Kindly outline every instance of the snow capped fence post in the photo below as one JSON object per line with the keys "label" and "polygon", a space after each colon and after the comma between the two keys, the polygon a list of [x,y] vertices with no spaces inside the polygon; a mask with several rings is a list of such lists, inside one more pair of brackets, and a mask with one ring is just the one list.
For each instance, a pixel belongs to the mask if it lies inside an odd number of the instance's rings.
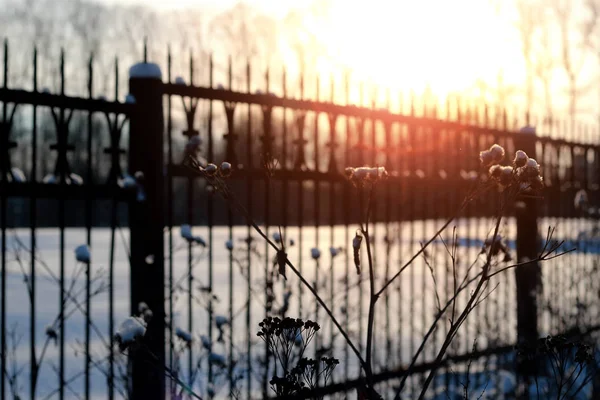
{"label": "snow capped fence post", "polygon": [[[136,108],[130,119],[129,150],[129,171],[135,174],[136,182],[143,190],[144,196],[139,196],[129,204],[129,218],[131,257],[131,314],[137,313],[138,303],[145,302],[153,314],[144,337],[144,350],[133,353],[130,357],[132,364],[132,399],[157,400],[165,398],[165,364],[164,257],[164,235],[163,231],[165,220],[163,193],[164,189],[163,134],[162,80],[161,71],[158,65],[144,62],[132,66],[129,71],[129,91],[135,99]],[[145,262],[151,255],[154,263]]]}
{"label": "snow capped fence post", "polygon": [[[537,304],[538,286],[542,282],[540,264],[536,262],[515,269],[517,312],[517,343],[533,343],[538,337],[538,328],[537,324],[538,318]],[[539,200],[533,196],[519,198],[515,207],[517,235],[516,240],[516,246],[518,262],[523,262],[538,258],[541,243],[537,227],[538,206]],[[536,158],[536,135],[535,128],[528,125],[520,130],[520,135],[514,135],[514,141],[515,149],[524,151],[529,157]],[[534,377],[536,368],[535,361],[527,360],[519,360],[517,366],[518,378],[521,383],[527,383],[519,387],[528,387]],[[520,393],[520,398],[527,398],[527,392]]]}

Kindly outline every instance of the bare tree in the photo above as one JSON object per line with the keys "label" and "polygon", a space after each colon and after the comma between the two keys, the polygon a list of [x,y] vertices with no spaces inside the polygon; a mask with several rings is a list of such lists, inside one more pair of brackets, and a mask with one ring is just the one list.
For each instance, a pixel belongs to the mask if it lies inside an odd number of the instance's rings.
{"label": "bare tree", "polygon": [[578,30],[578,22],[573,11],[573,5],[571,1],[559,0],[553,0],[551,4],[551,8],[555,17],[560,37],[560,64],[566,75],[567,79],[568,113],[572,132],[575,127],[575,120],[579,111],[578,106],[579,97],[587,92],[593,87],[591,82],[584,86],[581,85],[579,77],[587,57],[585,50],[585,46],[592,32],[586,29]]}
{"label": "bare tree", "polygon": [[[277,41],[278,33],[277,21],[270,17],[259,13],[250,5],[240,2],[230,9],[216,16],[209,24],[212,39],[211,48],[224,48],[221,57],[231,57],[235,60],[240,60],[234,64],[234,80],[245,85],[245,61],[252,61],[253,69],[263,72],[270,66],[277,56],[278,45]],[[219,47],[213,44],[220,43]]]}

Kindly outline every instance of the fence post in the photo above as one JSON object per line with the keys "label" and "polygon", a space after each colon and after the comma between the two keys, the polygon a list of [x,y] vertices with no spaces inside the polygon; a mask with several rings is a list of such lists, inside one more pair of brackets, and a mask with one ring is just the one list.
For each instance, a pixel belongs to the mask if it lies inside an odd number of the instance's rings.
{"label": "fence post", "polygon": [[[541,281],[541,272],[539,263],[535,262],[515,269],[517,312],[517,344],[533,344],[538,338],[538,328],[537,323],[538,319],[537,300],[538,285]],[[519,198],[515,206],[517,231],[516,246],[518,262],[537,259],[540,249],[539,237],[537,228],[538,206],[539,200],[533,197]],[[527,388],[529,387],[530,380],[536,373],[536,361],[519,357],[517,365],[518,382],[522,383],[519,391],[526,390],[518,394],[520,398],[528,398]],[[514,139],[515,150],[524,150],[531,158],[536,158],[536,139],[535,128],[526,125]]]}
{"label": "fence post", "polygon": [[136,313],[140,302],[145,302],[153,312],[153,317],[148,325],[144,341],[144,350],[133,353],[131,358],[132,366],[132,399],[161,400],[165,398],[165,367],[164,252],[164,216],[163,193],[164,189],[162,81],[160,68],[156,64],[140,63],[131,67],[129,73],[129,90],[136,104],[130,119],[129,146],[129,172],[143,173],[143,177],[138,180],[144,195],[131,202],[129,208],[129,218],[131,257],[131,303],[132,313]]}

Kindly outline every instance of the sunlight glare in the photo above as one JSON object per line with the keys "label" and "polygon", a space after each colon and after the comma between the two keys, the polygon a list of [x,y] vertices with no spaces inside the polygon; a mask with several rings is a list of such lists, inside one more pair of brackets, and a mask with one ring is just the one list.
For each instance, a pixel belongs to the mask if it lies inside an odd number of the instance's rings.
{"label": "sunlight glare", "polygon": [[477,79],[494,83],[501,68],[505,77],[511,80],[519,80],[522,73],[518,43],[510,40],[511,35],[487,3],[480,0],[464,0],[448,2],[442,0],[406,1],[372,0],[368,2],[349,2],[342,0],[333,0],[328,25],[310,26],[325,44],[332,62],[349,66],[354,79],[366,80],[377,86],[397,90],[414,90],[421,93],[428,86],[434,88],[434,95],[443,96],[453,91],[462,91]]}

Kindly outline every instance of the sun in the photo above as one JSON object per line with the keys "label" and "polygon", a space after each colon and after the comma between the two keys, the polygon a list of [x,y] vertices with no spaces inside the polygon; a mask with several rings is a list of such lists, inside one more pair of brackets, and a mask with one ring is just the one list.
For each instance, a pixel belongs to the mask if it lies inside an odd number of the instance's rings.
{"label": "sun", "polygon": [[485,0],[457,0],[452,2],[441,0],[410,1],[400,0],[377,0],[361,1],[331,0],[331,8],[324,22],[310,24],[310,27],[327,49],[329,57],[333,62],[320,65],[322,72],[327,74],[340,65],[346,66],[351,72],[354,80],[368,81],[376,86],[396,91],[415,91],[420,94],[429,86],[435,95],[442,97],[453,92],[460,92],[473,85],[478,79],[494,84],[501,69],[506,79],[517,81],[521,78],[523,67],[521,63],[519,43],[512,33],[510,25],[496,14]]}

